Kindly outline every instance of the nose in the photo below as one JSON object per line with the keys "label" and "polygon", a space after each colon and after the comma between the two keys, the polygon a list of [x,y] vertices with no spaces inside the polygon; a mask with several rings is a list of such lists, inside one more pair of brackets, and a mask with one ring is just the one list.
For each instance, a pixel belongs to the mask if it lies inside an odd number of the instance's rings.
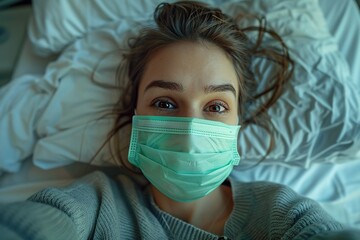
{"label": "nose", "polygon": [[185,109],[184,107],[180,113],[179,112],[180,117],[184,117],[199,118],[204,118],[203,113],[201,109],[201,108],[196,107],[191,105],[188,105]]}

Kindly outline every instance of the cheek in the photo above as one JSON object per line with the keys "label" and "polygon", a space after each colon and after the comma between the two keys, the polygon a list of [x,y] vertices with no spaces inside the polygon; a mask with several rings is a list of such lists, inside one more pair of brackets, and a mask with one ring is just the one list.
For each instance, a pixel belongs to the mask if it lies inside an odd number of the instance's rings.
{"label": "cheek", "polygon": [[225,123],[229,124],[230,125],[238,125],[239,123],[239,119],[237,111],[232,111],[229,115]]}
{"label": "cheek", "polygon": [[238,125],[239,123],[239,102],[237,97],[236,101],[233,106],[231,113],[229,117],[229,124]]}

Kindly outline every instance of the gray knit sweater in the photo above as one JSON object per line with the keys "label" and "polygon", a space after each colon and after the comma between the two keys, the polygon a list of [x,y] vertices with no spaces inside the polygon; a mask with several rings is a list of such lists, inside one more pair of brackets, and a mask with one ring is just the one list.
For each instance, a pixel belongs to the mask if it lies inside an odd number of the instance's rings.
{"label": "gray knit sweater", "polygon": [[[197,228],[170,215],[160,210],[153,201],[149,191],[142,189],[128,177],[120,176],[116,182],[100,172],[95,172],[75,182],[71,186],[64,188],[52,188],[46,189],[34,195],[28,201],[4,205],[0,205],[0,239],[160,239],[222,239],[217,236]],[[342,239],[347,233],[348,239],[354,239],[354,232],[335,232],[342,230],[342,226],[325,213],[318,204],[311,200],[301,197],[285,186],[265,182],[243,183],[231,181],[234,200],[234,209],[225,226],[224,239],[309,239],[316,235],[322,234],[326,240],[331,237]]]}

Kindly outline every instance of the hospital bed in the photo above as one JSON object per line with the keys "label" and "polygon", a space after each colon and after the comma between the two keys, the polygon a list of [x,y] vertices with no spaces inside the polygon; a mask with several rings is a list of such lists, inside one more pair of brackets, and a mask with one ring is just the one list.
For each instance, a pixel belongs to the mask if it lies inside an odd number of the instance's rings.
{"label": "hospital bed", "polygon": [[[160,1],[139,0],[135,1],[80,1],[34,0],[32,18],[28,27],[28,35],[22,47],[19,59],[11,82],[0,89],[0,202],[4,203],[24,200],[33,193],[47,186],[63,186],[84,175],[95,170],[102,170],[113,176],[119,172],[118,164],[112,160],[107,149],[103,149],[90,161],[105,138],[112,119],[104,116],[123,92],[123,85],[126,80],[119,84],[115,83],[115,72],[121,58],[121,49],[126,47],[126,38],[135,34],[138,28],[148,23],[154,8]],[[265,154],[269,138],[258,126],[249,126],[240,134],[239,143],[242,159],[240,165],[234,169],[232,176],[242,181],[271,181],[288,185],[301,194],[316,200],[332,215],[345,224],[360,228],[360,23],[359,5],[353,0],[310,0],[290,1],[286,7],[273,0],[261,5],[256,1],[231,0],[227,1],[208,0],[231,15],[243,9],[266,16],[268,24],[282,35],[289,46],[291,55],[295,62],[294,76],[278,103],[269,112],[275,131],[275,148],[260,165],[255,163]],[[258,70],[266,75],[268,65],[260,60]],[[128,138],[129,128],[119,137]]]}

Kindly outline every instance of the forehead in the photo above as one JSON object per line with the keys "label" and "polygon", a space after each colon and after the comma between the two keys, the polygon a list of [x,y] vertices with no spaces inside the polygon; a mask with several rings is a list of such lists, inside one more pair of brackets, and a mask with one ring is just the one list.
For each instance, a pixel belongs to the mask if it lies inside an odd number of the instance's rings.
{"label": "forehead", "polygon": [[180,41],[166,46],[155,51],[151,54],[140,83],[140,88],[154,80],[161,80],[172,81],[182,83],[185,87],[201,87],[205,85],[216,84],[232,84],[237,90],[238,86],[238,80],[232,61],[225,51],[213,44],[208,42],[200,42]]}

